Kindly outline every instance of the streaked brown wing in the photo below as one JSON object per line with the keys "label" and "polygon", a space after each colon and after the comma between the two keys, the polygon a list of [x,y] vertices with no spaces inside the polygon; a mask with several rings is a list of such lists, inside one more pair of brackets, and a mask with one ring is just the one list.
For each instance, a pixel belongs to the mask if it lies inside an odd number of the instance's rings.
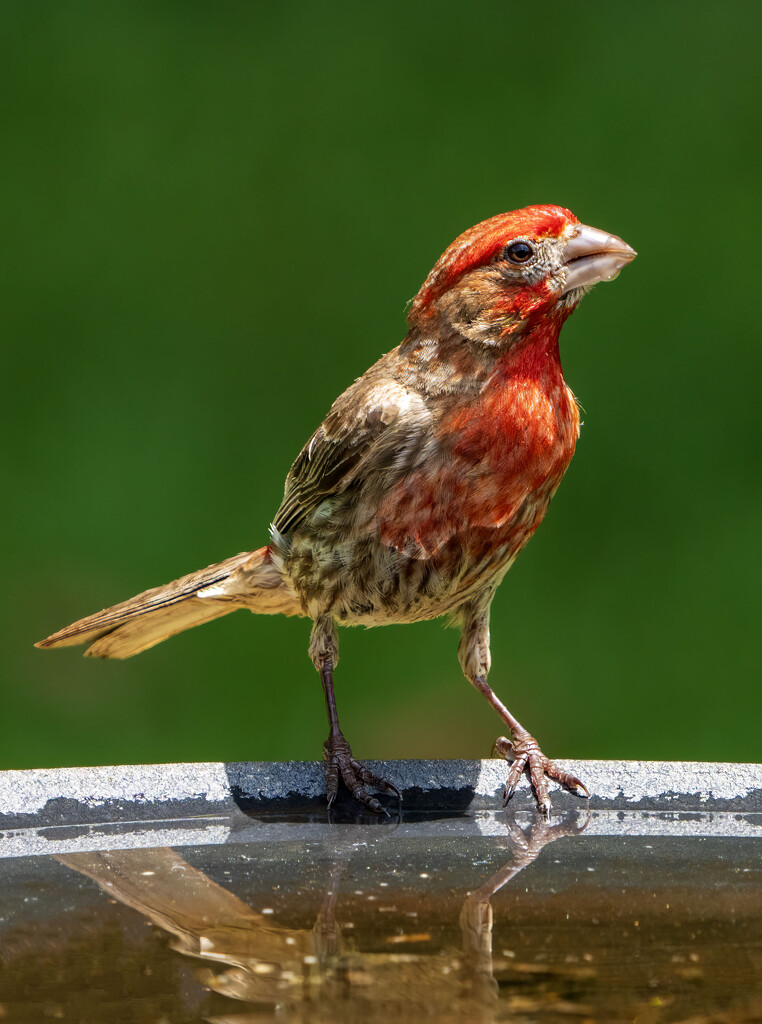
{"label": "streaked brown wing", "polygon": [[287,477],[284,498],[273,522],[273,529],[283,537],[292,532],[329,497],[340,494],[356,481],[365,479],[370,472],[381,473],[394,462],[402,473],[420,447],[431,417],[423,399],[392,378],[380,376],[381,361],[338,398],[325,420],[299,454]]}
{"label": "streaked brown wing", "polygon": [[288,535],[328,497],[342,491],[374,441],[373,435],[358,437],[346,436],[333,439],[328,438],[322,426],[313,436],[295,461],[287,478],[284,498],[273,522],[273,528],[282,536]]}

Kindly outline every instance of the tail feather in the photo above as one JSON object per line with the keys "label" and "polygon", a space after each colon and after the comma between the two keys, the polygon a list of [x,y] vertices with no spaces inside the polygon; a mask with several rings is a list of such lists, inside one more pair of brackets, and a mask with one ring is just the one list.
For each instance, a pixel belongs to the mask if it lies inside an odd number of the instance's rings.
{"label": "tail feather", "polygon": [[140,653],[178,633],[235,611],[240,607],[230,603],[212,602],[190,597],[177,604],[158,609],[131,620],[96,639],[85,651],[85,656],[116,659],[124,659]]}
{"label": "tail feather", "polygon": [[38,648],[53,648],[88,643],[87,656],[124,659],[147,649],[177,633],[244,607],[262,613],[301,614],[301,608],[270,560],[267,547],[253,552],[242,553],[160,587],[150,589],[126,601],[79,620],[35,644]]}

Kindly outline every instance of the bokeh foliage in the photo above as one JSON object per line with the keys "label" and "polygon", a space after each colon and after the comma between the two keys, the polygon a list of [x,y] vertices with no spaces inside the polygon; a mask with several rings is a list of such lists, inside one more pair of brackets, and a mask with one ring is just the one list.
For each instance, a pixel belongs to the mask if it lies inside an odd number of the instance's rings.
{"label": "bokeh foliage", "polygon": [[[288,465],[339,391],[403,336],[405,307],[441,250],[465,227],[496,212],[540,201],[570,206],[582,220],[623,235],[641,254],[614,285],[599,287],[563,330],[566,376],[587,411],[580,446],[546,522],[507,578],[494,605],[492,683],[552,755],[753,760],[759,757],[760,356],[758,297],[761,6],[750,3],[617,4],[571,0],[561,5],[428,3],[84,3],[7,3],[0,13],[0,85],[4,157],[0,160],[4,523],[2,767],[153,761],[317,758],[326,729],[319,683],[306,655],[308,624],[237,613],[122,664],[81,660],[78,649],[44,654],[30,644],[66,622],[225,556],[264,544]],[[337,696],[345,730],[359,756],[483,756],[500,725],[459,674],[455,634],[433,624],[343,633]]]}

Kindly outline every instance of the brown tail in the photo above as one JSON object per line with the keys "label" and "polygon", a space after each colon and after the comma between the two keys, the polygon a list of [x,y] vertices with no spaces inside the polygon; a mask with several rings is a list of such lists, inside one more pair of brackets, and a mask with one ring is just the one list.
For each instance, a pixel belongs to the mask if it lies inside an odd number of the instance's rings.
{"label": "brown tail", "polygon": [[270,558],[269,548],[265,547],[253,552],[245,552],[160,587],[148,590],[127,601],[80,620],[35,644],[41,649],[89,643],[85,656],[123,659],[139,653],[180,632],[244,607],[256,613],[293,615],[303,614],[297,598],[287,587]]}

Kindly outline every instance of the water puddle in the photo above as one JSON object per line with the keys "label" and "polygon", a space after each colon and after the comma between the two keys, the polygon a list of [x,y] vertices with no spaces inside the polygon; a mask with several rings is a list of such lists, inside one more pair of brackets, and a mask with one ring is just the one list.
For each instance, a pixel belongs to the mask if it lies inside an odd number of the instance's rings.
{"label": "water puddle", "polygon": [[474,1024],[559,1021],[716,1024],[762,1021],[762,821],[759,816],[569,813],[546,824],[530,812],[516,814],[483,812],[388,822],[327,822],[325,816],[295,820],[223,818],[23,831],[0,836],[0,1019],[22,1024],[47,1020],[157,1024],[204,1021],[246,1024],[263,1021]]}

